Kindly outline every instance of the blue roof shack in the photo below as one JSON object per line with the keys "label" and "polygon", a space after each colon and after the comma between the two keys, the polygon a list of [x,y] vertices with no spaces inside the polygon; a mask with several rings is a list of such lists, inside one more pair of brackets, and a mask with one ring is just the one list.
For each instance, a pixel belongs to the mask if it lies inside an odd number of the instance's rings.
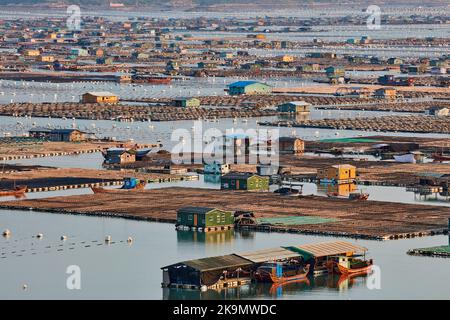
{"label": "blue roof shack", "polygon": [[234,83],[233,83],[228,86],[228,93],[231,95],[257,94],[267,94],[271,93],[271,86],[270,86],[266,84],[255,81],[239,81]]}

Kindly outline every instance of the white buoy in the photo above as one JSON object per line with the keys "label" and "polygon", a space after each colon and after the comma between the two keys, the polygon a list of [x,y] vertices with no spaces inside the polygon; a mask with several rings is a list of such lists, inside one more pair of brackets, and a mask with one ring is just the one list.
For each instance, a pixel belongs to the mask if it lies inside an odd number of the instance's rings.
{"label": "white buoy", "polygon": [[43,234],[41,233],[39,233],[35,236],[39,239],[42,239],[43,238]]}
{"label": "white buoy", "polygon": [[133,242],[133,238],[132,237],[128,237],[127,242],[127,243],[131,244]]}
{"label": "white buoy", "polygon": [[65,239],[66,241],[68,237],[66,235],[62,235],[64,236],[61,236],[61,240],[65,241]]}
{"label": "white buoy", "polygon": [[5,237],[9,237],[11,235],[11,231],[8,229],[7,229],[3,231],[3,236]]}
{"label": "white buoy", "polygon": [[111,236],[109,235],[108,234],[105,238],[105,242],[111,242]]}
{"label": "white buoy", "polygon": [[28,286],[27,284],[23,284],[22,288],[23,290],[27,290]]}

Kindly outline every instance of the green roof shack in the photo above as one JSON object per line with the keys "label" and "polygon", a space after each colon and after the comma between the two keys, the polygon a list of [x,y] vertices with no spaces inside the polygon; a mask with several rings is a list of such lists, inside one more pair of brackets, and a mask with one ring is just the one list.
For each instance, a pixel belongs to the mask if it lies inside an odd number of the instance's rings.
{"label": "green roof shack", "polygon": [[230,211],[226,211],[214,208],[202,207],[184,207],[179,209],[177,213],[177,227],[185,227],[189,228],[194,229],[202,228],[205,232],[232,228],[234,225],[234,213]]}
{"label": "green roof shack", "polygon": [[245,95],[258,94],[267,94],[271,93],[272,89],[269,85],[255,81],[239,81],[228,85],[228,91],[229,95],[242,95],[247,94]]}
{"label": "green roof shack", "polygon": [[222,176],[221,179],[221,190],[236,190],[259,191],[269,191],[269,177],[265,177],[252,173],[230,173]]}

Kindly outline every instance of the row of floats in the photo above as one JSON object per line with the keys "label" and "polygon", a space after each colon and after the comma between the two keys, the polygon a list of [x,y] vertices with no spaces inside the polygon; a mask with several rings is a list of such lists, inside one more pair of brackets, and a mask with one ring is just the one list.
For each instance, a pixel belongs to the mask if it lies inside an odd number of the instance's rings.
{"label": "row of floats", "polygon": [[327,274],[334,274],[354,276],[369,274],[374,261],[366,259],[367,248],[343,241],[337,241],[266,249],[247,253],[233,254],[185,261],[162,267],[163,275],[162,286],[168,288],[177,288],[201,290],[216,289],[231,287],[236,287],[253,282],[265,282],[279,284],[302,281],[312,277]]}

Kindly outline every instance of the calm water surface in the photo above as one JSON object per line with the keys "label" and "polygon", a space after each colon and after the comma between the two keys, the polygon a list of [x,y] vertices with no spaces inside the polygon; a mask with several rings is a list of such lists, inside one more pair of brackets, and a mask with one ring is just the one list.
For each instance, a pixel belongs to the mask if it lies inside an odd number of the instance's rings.
{"label": "calm water surface", "polygon": [[[294,284],[273,290],[270,286],[252,285],[236,290],[198,292],[181,290],[163,290],[160,286],[162,278],[160,267],[184,260],[287,245],[295,245],[323,241],[339,240],[337,238],[273,233],[234,233],[202,234],[187,232],[176,232],[173,225],[112,218],[105,218],[51,214],[28,211],[1,211],[0,212],[0,229],[8,228],[13,232],[10,238],[0,238],[0,299],[51,299],[175,299],[246,298],[319,299],[450,299],[450,281],[448,277],[450,259],[417,257],[407,256],[406,251],[411,248],[424,247],[447,244],[447,236],[440,236],[383,242],[345,239],[368,248],[372,257],[381,269],[381,290],[368,290],[365,277],[337,284],[337,279],[317,278],[309,284]],[[66,290],[66,268],[70,265],[78,265],[81,269],[81,290]],[[112,235],[113,243],[106,246],[103,241],[105,235]],[[135,242],[130,246],[125,242],[130,235]],[[44,238],[38,241],[34,236],[43,232]],[[60,240],[61,235],[66,235],[70,238],[64,242]],[[27,290],[21,289],[24,284],[28,286]]]}

